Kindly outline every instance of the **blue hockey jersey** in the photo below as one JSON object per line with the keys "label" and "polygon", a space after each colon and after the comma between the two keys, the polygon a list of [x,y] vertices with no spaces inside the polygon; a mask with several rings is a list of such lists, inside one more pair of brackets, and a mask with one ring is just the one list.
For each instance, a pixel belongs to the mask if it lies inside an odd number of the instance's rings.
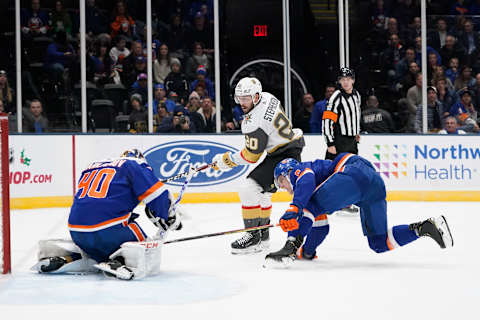
{"label": "blue hockey jersey", "polygon": [[72,231],[89,232],[101,230],[121,223],[126,224],[130,217],[134,208],[142,201],[159,216],[168,219],[168,209],[170,205],[169,192],[166,187],[154,174],[151,167],[143,160],[135,158],[122,157],[92,163],[87,169],[83,171],[79,180],[78,187],[70,213],[68,221],[68,228]]}
{"label": "blue hockey jersey", "polygon": [[301,210],[307,207],[312,196],[316,190],[322,186],[324,182],[328,180],[335,173],[343,171],[346,164],[352,161],[363,158],[350,153],[340,153],[333,161],[329,160],[316,160],[312,162],[301,162],[291,171],[289,177],[293,188],[294,194],[292,204],[296,206]]}

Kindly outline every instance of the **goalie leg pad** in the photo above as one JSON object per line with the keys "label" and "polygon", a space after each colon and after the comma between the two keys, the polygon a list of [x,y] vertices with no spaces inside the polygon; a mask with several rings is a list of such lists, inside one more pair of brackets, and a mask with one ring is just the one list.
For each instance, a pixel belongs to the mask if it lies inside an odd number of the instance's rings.
{"label": "goalie leg pad", "polygon": [[48,240],[39,240],[38,261],[35,265],[31,267],[31,270],[40,272],[57,273],[81,273],[98,272],[93,266],[96,262],[85,254],[73,241],[66,239],[48,239]]}
{"label": "goalie leg pad", "polygon": [[[110,256],[110,260],[114,260],[120,257],[124,259],[126,267],[134,273],[134,279],[140,279],[150,275],[154,275],[160,272],[161,256],[161,249],[164,241],[159,240],[151,240],[153,241],[137,242],[129,242],[123,243],[119,249]],[[101,270],[105,271],[102,267],[102,263],[95,266]]]}

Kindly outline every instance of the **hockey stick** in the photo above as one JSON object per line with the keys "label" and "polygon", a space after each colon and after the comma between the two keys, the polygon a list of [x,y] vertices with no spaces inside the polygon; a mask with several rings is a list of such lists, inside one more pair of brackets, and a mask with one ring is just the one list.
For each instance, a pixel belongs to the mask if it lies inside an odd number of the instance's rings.
{"label": "hockey stick", "polygon": [[168,241],[165,241],[164,244],[193,240],[205,238],[218,236],[231,234],[250,231],[265,229],[280,226],[280,224],[267,224],[269,225],[264,225],[260,226],[241,229],[220,232],[201,235],[183,238],[176,239]]}
{"label": "hockey stick", "polygon": [[191,166],[187,174],[186,178],[184,182],[177,198],[172,207],[172,209],[175,213],[178,204],[181,200],[186,189],[187,184],[189,183],[195,173],[204,169],[199,169],[202,168],[206,168],[210,165],[206,165],[196,169],[193,169]]}
{"label": "hockey stick", "polygon": [[[177,180],[181,178],[186,177],[189,175],[192,170],[192,169],[188,169],[190,170],[183,172],[176,175],[160,181],[163,183],[167,183],[172,181]],[[194,169],[193,168],[194,173],[195,173],[203,170],[214,165],[213,163],[209,164],[206,164],[197,168]]]}

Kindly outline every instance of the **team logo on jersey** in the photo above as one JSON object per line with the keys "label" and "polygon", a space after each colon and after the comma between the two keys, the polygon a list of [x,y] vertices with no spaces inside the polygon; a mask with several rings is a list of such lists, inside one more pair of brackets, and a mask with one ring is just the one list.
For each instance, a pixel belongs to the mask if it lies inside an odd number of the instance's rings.
{"label": "team logo on jersey", "polygon": [[[167,143],[155,146],[145,151],[144,156],[158,178],[163,180],[188,170],[190,165],[197,167],[201,166],[210,162],[215,154],[228,152],[237,152],[238,150],[228,145],[204,140],[186,140]],[[212,168],[208,168],[195,174],[188,186],[199,187],[219,184],[227,182],[242,176],[247,170],[249,166],[237,166],[228,171],[217,171]],[[185,180],[180,179],[166,184],[181,186]]]}

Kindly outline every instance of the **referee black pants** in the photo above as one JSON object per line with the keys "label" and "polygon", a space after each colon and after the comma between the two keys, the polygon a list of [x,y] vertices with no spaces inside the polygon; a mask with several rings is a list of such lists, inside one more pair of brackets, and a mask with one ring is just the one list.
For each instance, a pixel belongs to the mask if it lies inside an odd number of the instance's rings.
{"label": "referee black pants", "polygon": [[328,160],[334,160],[337,155],[344,152],[350,152],[348,153],[358,154],[358,143],[355,136],[338,136],[335,140],[336,154],[333,154],[327,151],[326,152],[325,159]]}

